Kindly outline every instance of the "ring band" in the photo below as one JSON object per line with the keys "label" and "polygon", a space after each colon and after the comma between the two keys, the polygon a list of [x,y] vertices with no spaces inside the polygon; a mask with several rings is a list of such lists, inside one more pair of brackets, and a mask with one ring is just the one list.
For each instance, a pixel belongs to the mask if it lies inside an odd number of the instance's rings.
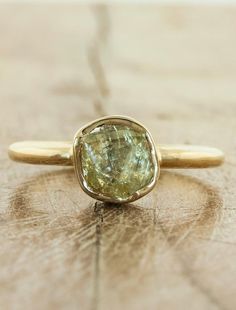
{"label": "ring band", "polygon": [[[25,141],[13,143],[9,148],[9,155],[11,159],[18,162],[41,165],[73,166],[73,159],[72,142],[40,141]],[[212,167],[221,165],[224,160],[223,152],[218,149],[210,147],[187,145],[167,145],[161,144],[156,146],[161,155],[160,160],[160,166],[163,168],[204,168]]]}
{"label": "ring band", "polygon": [[222,164],[224,160],[224,154],[219,149],[208,147],[185,145],[154,145],[152,137],[148,130],[141,124],[130,118],[122,116],[111,116],[96,120],[79,130],[76,134],[73,142],[35,141],[28,141],[13,143],[9,148],[9,155],[12,160],[25,163],[47,165],[74,166],[78,179],[83,190],[92,197],[99,200],[117,203],[129,202],[139,199],[152,190],[158,179],[160,172],[160,168],[204,168],[218,166]]}

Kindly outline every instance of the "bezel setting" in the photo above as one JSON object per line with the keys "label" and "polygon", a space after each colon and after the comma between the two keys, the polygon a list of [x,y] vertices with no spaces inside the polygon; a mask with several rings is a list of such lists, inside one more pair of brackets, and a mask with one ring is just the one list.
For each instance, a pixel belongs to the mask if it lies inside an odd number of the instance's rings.
{"label": "bezel setting", "polygon": [[[83,127],[76,133],[73,144],[73,158],[76,175],[83,191],[93,198],[101,201],[113,203],[125,203],[134,201],[144,196],[152,190],[156,184],[159,177],[160,171],[160,162],[158,154],[152,137],[149,131],[141,124],[135,120],[131,118],[120,116],[109,116],[94,121]],[[123,198],[111,197],[106,196],[101,193],[96,192],[88,186],[87,182],[83,174],[82,163],[82,147],[83,145],[82,138],[86,135],[93,131],[94,129],[104,125],[121,125],[126,126],[140,132],[144,133],[150,149],[151,160],[153,165],[153,177],[150,183],[146,186],[138,190],[127,198]]]}

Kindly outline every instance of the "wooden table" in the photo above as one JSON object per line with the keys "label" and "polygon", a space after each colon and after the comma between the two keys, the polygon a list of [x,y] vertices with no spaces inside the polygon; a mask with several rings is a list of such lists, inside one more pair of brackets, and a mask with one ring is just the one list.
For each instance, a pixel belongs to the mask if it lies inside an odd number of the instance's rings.
{"label": "wooden table", "polygon": [[[74,5],[2,5],[0,9],[0,170],[1,193],[0,204],[0,309],[23,309],[142,310],[146,309],[185,310],[235,309],[236,305],[236,138],[236,8],[221,7],[99,6],[93,7]],[[158,185],[149,195],[133,204],[117,207],[109,207],[95,201],[82,192],[71,169],[16,164],[8,159],[7,150],[9,144],[19,140],[70,140],[81,126],[94,119],[108,114],[123,114],[136,118],[148,127],[158,143],[185,143],[209,145],[224,149],[227,163],[220,169],[163,171]]]}

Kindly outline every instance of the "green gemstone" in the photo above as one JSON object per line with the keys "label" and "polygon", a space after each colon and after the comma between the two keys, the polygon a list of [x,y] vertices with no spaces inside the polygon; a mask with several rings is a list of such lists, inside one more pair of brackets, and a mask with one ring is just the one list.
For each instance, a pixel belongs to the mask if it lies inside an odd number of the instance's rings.
{"label": "green gemstone", "polygon": [[152,157],[150,141],[147,138],[145,129],[138,130],[126,125],[118,124],[104,124],[97,127],[90,132],[84,135],[81,139],[81,165],[83,177],[86,183],[86,188],[94,193],[100,194],[106,197],[120,201],[124,201],[128,199],[138,191],[148,186],[153,181],[155,168]]}

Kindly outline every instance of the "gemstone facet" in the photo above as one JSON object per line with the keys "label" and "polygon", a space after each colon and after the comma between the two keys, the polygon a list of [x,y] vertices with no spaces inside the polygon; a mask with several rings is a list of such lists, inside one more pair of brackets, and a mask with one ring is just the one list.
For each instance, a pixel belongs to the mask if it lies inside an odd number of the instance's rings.
{"label": "gemstone facet", "polygon": [[85,187],[87,191],[99,196],[108,200],[119,202],[123,202],[137,199],[140,191],[145,191],[151,184],[155,183],[157,164],[155,160],[157,156],[153,156],[153,146],[148,137],[147,130],[140,125],[133,126],[128,122],[123,124],[114,120],[107,123],[99,124],[86,132],[81,137],[79,143],[79,147],[77,151],[76,159],[79,163],[81,176],[83,181],[81,185]]}

